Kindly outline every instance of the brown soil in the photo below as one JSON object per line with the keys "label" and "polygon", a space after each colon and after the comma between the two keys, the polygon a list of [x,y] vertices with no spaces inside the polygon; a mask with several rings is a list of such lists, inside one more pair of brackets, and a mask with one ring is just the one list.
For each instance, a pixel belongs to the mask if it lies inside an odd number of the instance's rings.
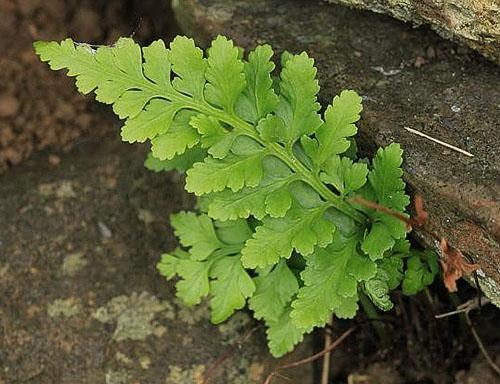
{"label": "brown soil", "polygon": [[91,100],[76,93],[73,81],[61,73],[55,74],[37,59],[32,48],[33,40],[60,40],[71,36],[74,40],[101,44],[111,43],[121,36],[133,35],[137,40],[142,42],[161,37],[168,40],[176,31],[171,15],[168,1],[74,0],[0,0],[0,173],[28,158],[34,151],[49,147],[55,149],[69,149],[76,138],[86,134],[101,135],[116,124],[116,120],[108,119]]}

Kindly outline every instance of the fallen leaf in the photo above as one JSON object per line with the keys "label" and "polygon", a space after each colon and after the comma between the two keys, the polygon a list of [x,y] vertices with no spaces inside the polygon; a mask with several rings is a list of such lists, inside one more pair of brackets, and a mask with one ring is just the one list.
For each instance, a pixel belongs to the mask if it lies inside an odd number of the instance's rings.
{"label": "fallen leaf", "polygon": [[444,283],[449,292],[456,292],[457,290],[456,282],[464,275],[469,275],[480,267],[478,264],[471,264],[466,261],[462,252],[458,249],[448,245],[446,239],[442,238],[440,243],[441,257],[440,261],[443,271],[443,277]]}

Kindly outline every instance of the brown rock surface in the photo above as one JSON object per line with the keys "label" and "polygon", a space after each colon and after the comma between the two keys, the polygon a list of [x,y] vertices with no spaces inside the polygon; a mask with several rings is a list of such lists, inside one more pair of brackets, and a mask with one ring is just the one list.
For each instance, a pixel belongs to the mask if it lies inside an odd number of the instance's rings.
{"label": "brown rock surface", "polygon": [[443,37],[451,39],[466,45],[494,61],[500,64],[500,2],[495,0],[374,0],[328,0],[329,2],[342,4],[352,7],[388,14],[400,20],[410,22],[416,25],[428,24]]}

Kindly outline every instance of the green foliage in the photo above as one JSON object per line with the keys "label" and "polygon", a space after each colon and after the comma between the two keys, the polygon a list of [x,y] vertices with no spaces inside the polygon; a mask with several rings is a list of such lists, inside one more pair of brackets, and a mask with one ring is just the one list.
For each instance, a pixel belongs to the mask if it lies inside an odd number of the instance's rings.
{"label": "green foliage", "polygon": [[[395,211],[399,212],[403,212],[409,203],[409,198],[404,191],[405,184],[402,179],[402,151],[398,144],[391,144],[387,148],[379,149],[373,162],[373,168],[368,176],[369,184],[378,203]],[[406,237],[406,228],[404,222],[386,214],[376,211],[367,212],[372,220],[371,226],[361,245],[363,251],[373,260],[384,258],[384,253],[392,248],[397,240]]]}
{"label": "green foliage", "polygon": [[414,251],[407,261],[407,268],[405,272],[402,284],[402,290],[405,295],[413,295],[419,292],[432,283],[438,271],[438,259],[436,253],[433,251]]}
{"label": "green foliage", "polygon": [[121,135],[127,143],[150,141],[151,151],[144,165],[155,171],[175,169],[186,173],[186,190],[200,197],[200,213],[182,212],[172,216],[171,223],[181,247],[161,256],[158,271],[168,279],[176,278],[177,296],[188,305],[196,305],[208,296],[214,324],[222,322],[247,303],[257,319],[265,321],[271,354],[280,356],[290,351],[312,328],[323,326],[333,314],[341,318],[352,318],[357,313],[359,294],[365,294],[383,311],[391,308],[390,292],[402,283],[405,294],[415,293],[431,282],[437,269],[436,259],[426,253],[410,253],[404,223],[390,215],[354,203],[357,196],[403,214],[409,201],[402,178],[402,151],[397,143],[379,149],[373,161],[357,160],[354,136],[362,108],[361,97],[351,90],[340,92],[321,115],[317,95],[319,89],[314,62],[305,52],[298,55],[284,53],[281,59],[282,69],[280,77],[274,77],[273,51],[269,45],[258,46],[247,57],[225,37],[218,36],[205,53],[186,37],[176,37],[167,48],[161,39],[142,49],[130,39],[122,38],[112,46],[93,47],[67,39],[62,42],[35,42],[36,53],[55,70],[67,69],[82,94],[94,92],[98,101],[109,104],[124,122]]}

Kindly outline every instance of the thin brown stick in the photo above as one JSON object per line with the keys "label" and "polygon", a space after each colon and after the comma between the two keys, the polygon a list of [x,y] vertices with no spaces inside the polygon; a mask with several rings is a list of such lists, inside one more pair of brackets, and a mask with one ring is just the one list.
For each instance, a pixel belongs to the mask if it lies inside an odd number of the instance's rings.
{"label": "thin brown stick", "polygon": [[212,379],[217,368],[232,355],[235,350],[242,344],[256,331],[257,327],[253,327],[245,333],[241,339],[237,341],[227,348],[225,352],[219,356],[216,360],[210,367],[205,374],[203,380],[203,384],[209,384]]}
{"label": "thin brown stick", "polygon": [[430,136],[414,129],[407,127],[403,128],[409,132],[428,139],[436,143],[463,154],[470,157],[474,157],[474,155],[469,152],[450,144]]}
{"label": "thin brown stick", "polygon": [[412,223],[411,219],[399,212],[369,200],[367,200],[359,196],[355,196],[352,200],[353,202],[364,206],[387,214],[398,219],[403,222],[407,225],[408,229],[412,229]]}
{"label": "thin brown stick", "polygon": [[[328,384],[329,375],[330,371],[330,367],[331,351],[329,351],[323,356],[322,373],[321,380],[321,384]],[[325,327],[325,337],[324,348],[326,349],[330,346],[331,342],[331,332],[332,318],[329,319],[328,326],[330,327]]]}
{"label": "thin brown stick", "polygon": [[478,309],[482,306],[490,303],[490,299],[486,297],[480,297],[478,301],[476,297],[458,306],[455,310],[448,312],[436,315],[435,316],[436,319],[440,319],[443,318],[462,313],[467,313],[474,309]]}
{"label": "thin brown stick", "polygon": [[440,237],[425,227],[425,223],[421,222],[421,217],[414,218],[410,217],[407,217],[401,213],[379,204],[372,201],[367,200],[359,196],[350,199],[351,202],[379,211],[396,218],[405,223],[408,230],[413,230],[411,229],[416,228],[420,231],[427,234],[433,238],[439,241]]}
{"label": "thin brown stick", "polygon": [[286,369],[293,368],[312,362],[330,352],[343,342],[358,326],[353,326],[346,331],[332,343],[328,347],[317,353],[307,358],[294,362],[277,367],[274,371],[269,374],[263,384],[270,384],[273,377],[280,375],[278,371],[282,369]]}
{"label": "thin brown stick", "polygon": [[496,373],[496,374],[500,376],[500,369],[496,363],[493,360],[486,349],[473,325],[471,320],[470,319],[468,312],[464,313],[468,325],[469,325],[472,334],[481,352],[490,366]]}

